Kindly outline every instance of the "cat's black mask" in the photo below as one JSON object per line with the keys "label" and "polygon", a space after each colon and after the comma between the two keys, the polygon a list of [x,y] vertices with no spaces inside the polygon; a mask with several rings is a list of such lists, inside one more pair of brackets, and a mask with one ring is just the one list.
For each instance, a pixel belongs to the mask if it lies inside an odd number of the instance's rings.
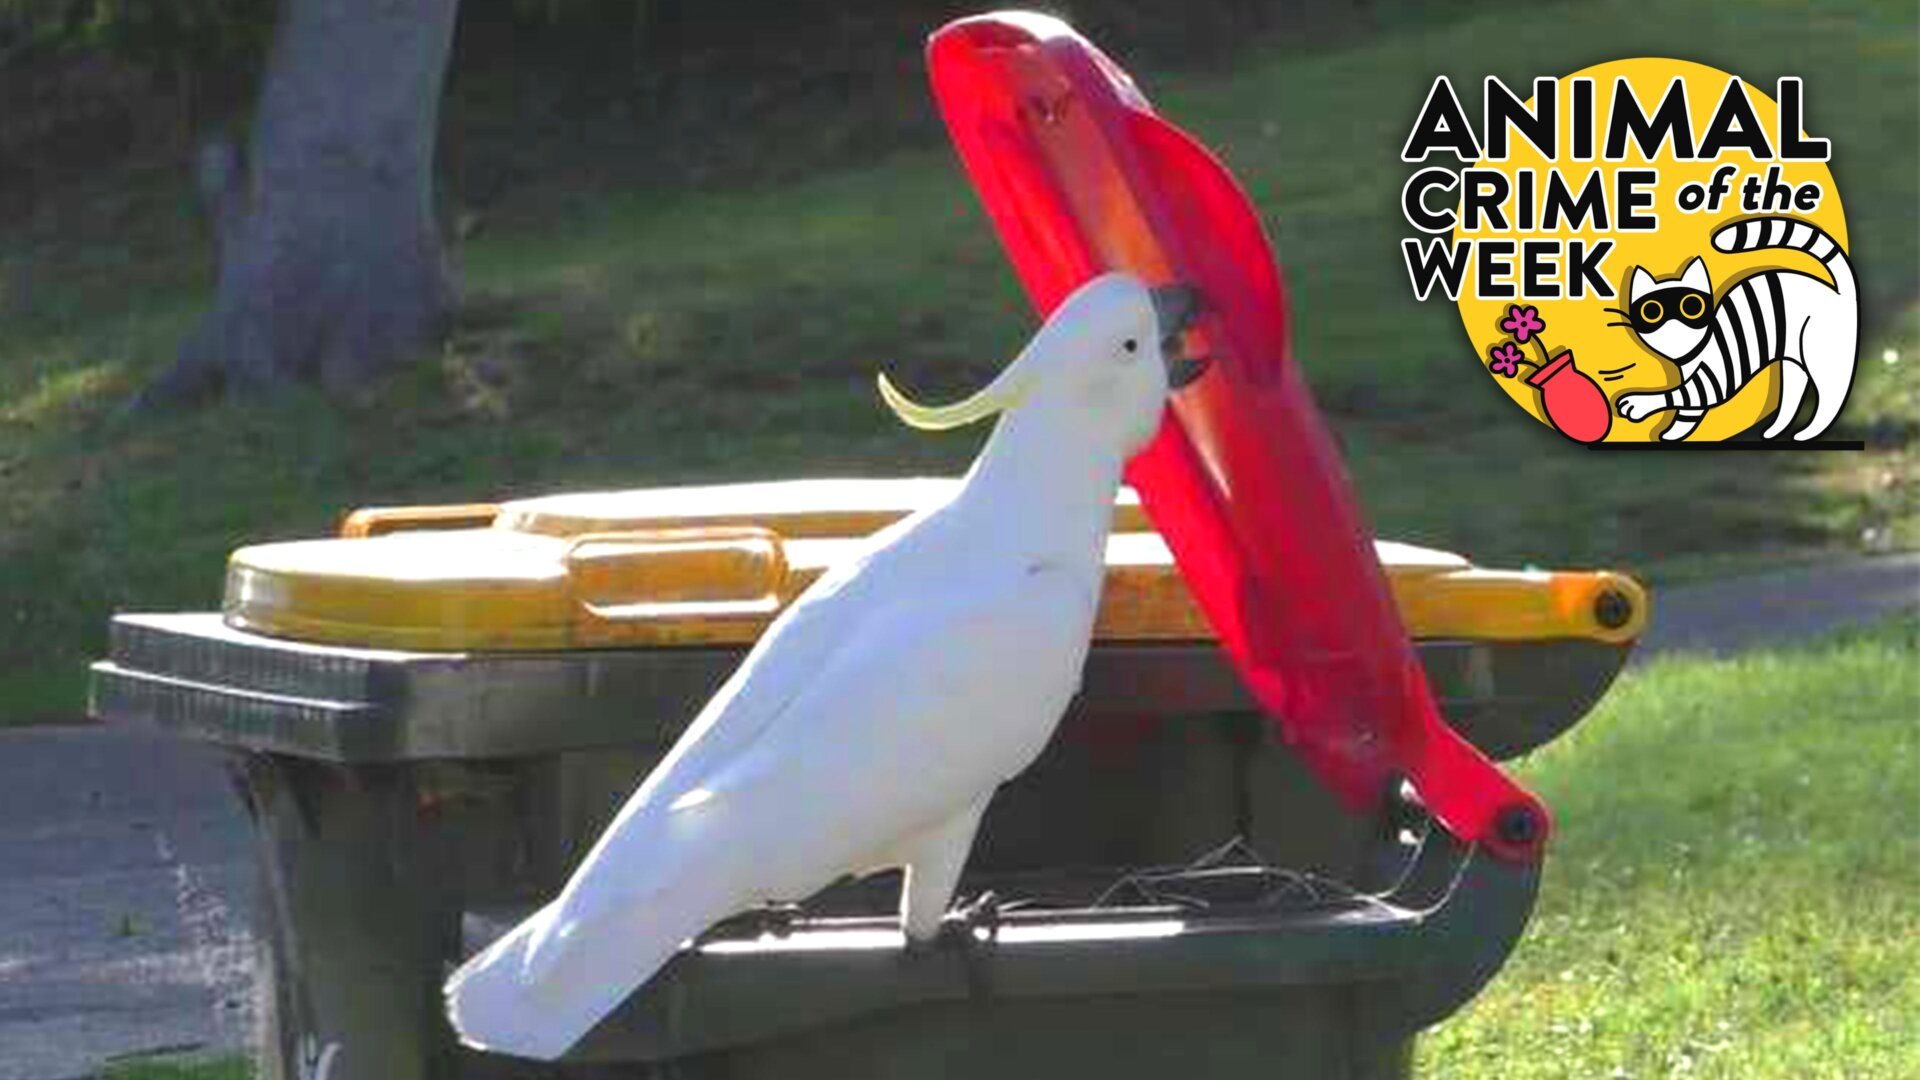
{"label": "cat's black mask", "polygon": [[1704,329],[1712,318],[1712,300],[1708,293],[1682,286],[1675,285],[1650,292],[1633,301],[1627,310],[1612,308],[1606,310],[1625,315],[1629,325],[1639,334],[1648,334],[1669,321],[1677,321],[1696,329]]}

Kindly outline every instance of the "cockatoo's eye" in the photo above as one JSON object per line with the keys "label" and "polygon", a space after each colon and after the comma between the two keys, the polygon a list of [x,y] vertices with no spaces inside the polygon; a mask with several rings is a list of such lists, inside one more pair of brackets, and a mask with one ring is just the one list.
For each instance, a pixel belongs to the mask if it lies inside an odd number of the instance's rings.
{"label": "cockatoo's eye", "polygon": [[1128,338],[1123,343],[1123,349],[1127,356],[1122,358],[1125,359],[1136,353],[1138,349],[1138,343],[1136,339],[1132,338]]}

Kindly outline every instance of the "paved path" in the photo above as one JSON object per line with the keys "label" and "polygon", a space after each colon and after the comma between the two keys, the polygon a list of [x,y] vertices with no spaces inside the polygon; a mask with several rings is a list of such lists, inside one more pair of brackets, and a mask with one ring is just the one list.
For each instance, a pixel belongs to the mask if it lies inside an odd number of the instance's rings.
{"label": "paved path", "polygon": [[[246,824],[213,751],[139,731],[89,728],[0,729],[0,1049],[0,1080],[65,1080],[89,1075],[111,1056],[176,1047],[215,1050],[244,1046],[250,1033],[247,913],[251,883]],[[1733,649],[1794,639],[1920,604],[1920,555],[1903,555],[1669,589],[1658,595],[1649,649]]]}
{"label": "paved path", "polygon": [[1653,598],[1652,625],[1637,655],[1648,656],[1675,649],[1725,652],[1791,642],[1854,623],[1874,621],[1902,610],[1920,609],[1920,553],[1908,553],[1694,583],[1657,592]]}
{"label": "paved path", "polygon": [[124,729],[74,727],[0,730],[0,1080],[63,1080],[90,1075],[111,1056],[170,1048],[229,1048],[247,1044],[251,1022],[247,907],[252,875],[245,822],[214,751],[154,734]]}

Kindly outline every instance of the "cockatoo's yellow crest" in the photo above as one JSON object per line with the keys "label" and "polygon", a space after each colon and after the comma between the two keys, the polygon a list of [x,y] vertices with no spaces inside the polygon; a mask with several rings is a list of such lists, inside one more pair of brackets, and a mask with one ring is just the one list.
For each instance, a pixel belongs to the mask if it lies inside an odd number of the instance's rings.
{"label": "cockatoo's yellow crest", "polygon": [[[947,406],[930,406],[915,402],[894,386],[883,372],[877,375],[878,392],[891,410],[906,424],[919,430],[938,431],[961,427],[1018,405],[1025,395],[1025,385],[1003,385],[1014,381],[1004,376],[967,398]],[[1014,375],[1011,368],[1005,375]]]}

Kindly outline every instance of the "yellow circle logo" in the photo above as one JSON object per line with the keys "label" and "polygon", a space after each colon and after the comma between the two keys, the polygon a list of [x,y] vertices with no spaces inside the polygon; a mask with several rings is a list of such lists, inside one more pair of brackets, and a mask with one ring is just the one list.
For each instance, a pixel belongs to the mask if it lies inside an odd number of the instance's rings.
{"label": "yellow circle logo", "polygon": [[1829,144],[1803,131],[1804,91],[1799,79],[1781,79],[1771,95],[1713,67],[1685,61],[1643,58],[1609,62],[1517,91],[1488,78],[1480,117],[1469,119],[1447,79],[1436,80],[1402,154],[1416,169],[1403,191],[1403,211],[1422,236],[1403,241],[1410,282],[1422,300],[1441,290],[1455,300],[1481,370],[1526,412],[1576,441],[1699,443],[1728,439],[1761,425],[1760,437],[1806,441],[1828,429],[1844,403],[1854,370],[1858,315],[1843,208],[1827,165]]}

